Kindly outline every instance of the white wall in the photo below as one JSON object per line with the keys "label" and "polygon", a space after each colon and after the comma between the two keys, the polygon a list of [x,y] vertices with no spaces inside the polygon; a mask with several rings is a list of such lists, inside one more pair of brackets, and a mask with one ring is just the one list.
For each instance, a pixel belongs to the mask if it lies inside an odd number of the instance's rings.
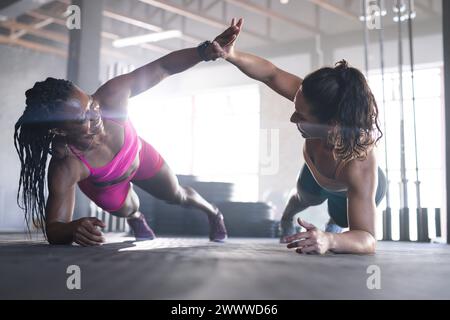
{"label": "white wall", "polygon": [[0,83],[0,94],[1,98],[0,111],[0,144],[1,148],[0,157],[1,168],[0,175],[0,231],[20,231],[24,230],[24,214],[17,205],[16,199],[20,170],[20,162],[14,147],[13,140],[14,127],[15,123],[23,112],[25,107],[25,91],[33,86],[35,82],[45,80],[46,77],[51,76],[58,78],[64,77],[66,72],[65,60],[57,57],[46,55],[23,49],[0,45],[0,68],[1,72]]}

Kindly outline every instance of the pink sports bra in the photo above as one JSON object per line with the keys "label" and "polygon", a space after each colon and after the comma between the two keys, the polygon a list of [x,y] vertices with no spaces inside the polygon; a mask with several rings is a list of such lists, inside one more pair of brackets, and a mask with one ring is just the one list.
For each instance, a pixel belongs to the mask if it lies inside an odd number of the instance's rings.
{"label": "pink sports bra", "polygon": [[134,127],[128,119],[122,122],[110,119],[108,119],[120,125],[124,128],[124,142],[120,150],[108,164],[100,167],[92,167],[81,153],[72,146],[68,146],[71,150],[86,166],[90,172],[90,176],[87,178],[93,182],[107,182],[117,180],[124,175],[133,163],[141,147],[141,142]]}

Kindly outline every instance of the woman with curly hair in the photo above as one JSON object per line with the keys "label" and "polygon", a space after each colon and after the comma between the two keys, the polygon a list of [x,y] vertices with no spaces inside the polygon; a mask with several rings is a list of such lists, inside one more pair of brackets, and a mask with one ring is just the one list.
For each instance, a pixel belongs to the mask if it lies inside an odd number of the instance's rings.
{"label": "woman with curly hair", "polygon": [[[154,239],[154,234],[139,211],[139,199],[133,188],[133,183],[159,199],[175,204],[194,207],[205,212],[209,220],[210,231],[209,240],[220,242],[226,239],[227,235],[222,215],[216,206],[209,203],[190,187],[180,186],[175,175],[158,152],[146,141],[139,136],[127,116],[127,99],[153,87],[168,76],[185,71],[203,60],[214,60],[218,57],[210,49],[220,45],[225,45],[236,38],[235,28],[229,28],[216,38],[211,48],[203,44],[198,47],[175,51],[130,73],[119,76],[105,83],[94,94],[87,94],[68,80],[48,78],[26,91],[26,109],[15,125],[14,141],[21,163],[21,168],[17,203],[24,209],[27,224],[32,221],[35,226],[41,227],[50,244],[70,244],[75,242],[83,246],[99,245],[105,241],[100,229],[106,225],[98,219],[89,216],[73,221],[76,186],[101,208],[113,215],[125,218],[137,239]],[[48,196],[46,200],[46,178],[48,182]],[[52,156],[47,170],[48,155]]]}
{"label": "woman with curly hair", "polygon": [[[378,108],[374,97],[363,74],[357,69],[349,66],[344,59],[332,67],[321,68],[307,75],[304,79],[280,69],[268,61],[257,56],[235,50],[234,41],[228,45],[214,48],[215,52],[253,79],[263,82],[280,95],[294,102],[295,110],[289,121],[294,123],[305,140],[303,152],[305,163],[298,177],[296,193],[290,198],[282,215],[281,224],[282,237],[279,242],[288,243],[288,248],[295,248],[298,253],[317,253],[322,254],[328,251],[344,253],[374,253],[376,248],[375,227],[376,207],[384,197],[386,190],[386,180],[382,170],[378,167],[375,152],[376,143],[382,136],[378,121]],[[307,231],[294,234],[293,216],[309,207],[321,204],[328,199],[328,209],[330,220],[324,232],[304,220],[298,219],[299,224]],[[243,21],[233,19],[231,25],[239,35]],[[341,228],[349,227],[349,231],[341,233]]]}

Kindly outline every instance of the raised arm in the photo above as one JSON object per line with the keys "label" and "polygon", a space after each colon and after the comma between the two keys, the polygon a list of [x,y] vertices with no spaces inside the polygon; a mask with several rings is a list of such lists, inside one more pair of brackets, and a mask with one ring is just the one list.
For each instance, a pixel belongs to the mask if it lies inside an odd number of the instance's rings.
{"label": "raised arm", "polygon": [[228,56],[227,60],[248,76],[264,83],[277,93],[290,100],[293,101],[302,81],[302,79],[277,67],[269,61],[254,55],[241,52],[235,51],[232,55]]}
{"label": "raised arm", "polygon": [[[129,98],[139,94],[153,87],[169,76],[185,71],[194,66],[203,60],[199,53],[197,47],[174,51],[129,73],[113,78],[100,87],[94,95],[95,98],[103,108],[108,108],[112,109],[123,108]],[[230,27],[214,39],[213,44],[205,49],[205,57],[209,60],[216,60],[221,54],[216,50],[212,50],[214,46],[226,45],[234,40],[237,36],[237,28]]]}
{"label": "raised arm", "polygon": [[[264,83],[276,92],[290,100],[293,101],[302,81],[300,77],[296,76],[277,67],[269,61],[260,57],[251,54],[238,51],[234,49],[235,41],[233,41],[227,45],[217,49],[221,56],[234,65],[245,74],[249,77]],[[231,23],[231,27],[235,28],[238,36],[244,21],[240,18],[237,22],[234,18]]]}
{"label": "raised arm", "polygon": [[169,76],[187,70],[201,61],[196,48],[190,48],[172,52],[133,71],[129,73],[118,76],[108,81],[99,88],[93,95],[103,109],[115,110],[120,111],[126,108],[128,99],[145,91],[151,88]]}

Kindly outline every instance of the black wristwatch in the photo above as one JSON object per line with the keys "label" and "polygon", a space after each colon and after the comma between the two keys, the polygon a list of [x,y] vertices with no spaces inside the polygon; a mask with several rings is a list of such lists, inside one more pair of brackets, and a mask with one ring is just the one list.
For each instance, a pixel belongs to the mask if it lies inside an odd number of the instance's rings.
{"label": "black wristwatch", "polygon": [[205,41],[203,42],[197,46],[197,51],[200,57],[203,61],[208,61],[212,59],[208,59],[205,53],[206,48],[210,45],[211,45],[211,41]]}

